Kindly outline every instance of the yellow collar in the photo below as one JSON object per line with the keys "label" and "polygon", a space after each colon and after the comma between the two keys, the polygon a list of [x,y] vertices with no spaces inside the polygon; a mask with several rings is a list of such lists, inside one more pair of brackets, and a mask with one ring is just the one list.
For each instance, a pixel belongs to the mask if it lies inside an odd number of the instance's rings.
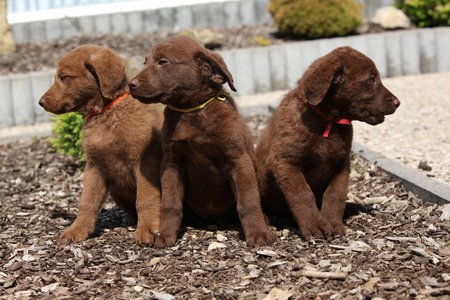
{"label": "yellow collar", "polygon": [[202,104],[198,106],[192,108],[186,109],[180,109],[170,105],[168,105],[168,108],[175,111],[185,113],[191,112],[202,109],[203,108],[209,103],[215,99],[217,98],[217,99],[221,101],[225,101],[227,99],[225,98],[229,96],[229,93],[221,93],[217,95],[216,95]]}

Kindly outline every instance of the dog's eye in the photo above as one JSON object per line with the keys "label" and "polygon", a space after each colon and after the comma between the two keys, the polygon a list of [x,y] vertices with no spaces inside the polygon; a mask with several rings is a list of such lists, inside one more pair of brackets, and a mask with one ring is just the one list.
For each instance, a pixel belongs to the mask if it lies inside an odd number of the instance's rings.
{"label": "dog's eye", "polygon": [[161,59],[158,61],[158,65],[166,65],[168,62],[169,61],[165,59]]}
{"label": "dog's eye", "polygon": [[374,83],[375,81],[375,77],[370,77],[368,80],[369,82]]}
{"label": "dog's eye", "polygon": [[63,81],[70,76],[66,75],[61,75],[60,78],[61,81]]}

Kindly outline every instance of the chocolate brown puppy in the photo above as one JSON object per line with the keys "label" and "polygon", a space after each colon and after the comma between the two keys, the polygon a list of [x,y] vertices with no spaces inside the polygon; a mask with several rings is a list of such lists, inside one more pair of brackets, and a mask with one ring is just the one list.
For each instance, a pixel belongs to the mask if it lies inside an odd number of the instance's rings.
{"label": "chocolate brown puppy", "polygon": [[60,241],[70,241],[77,242],[85,240],[93,233],[100,208],[109,193],[114,201],[127,213],[132,222],[137,220],[137,226],[134,236],[135,241],[139,244],[153,245],[154,235],[159,231],[160,211],[160,187],[159,172],[162,155],[161,138],[161,130],[163,119],[162,112],[154,105],[144,105],[129,95],[125,65],[122,59],[110,49],[92,45],[85,45],[72,50],[58,62],[54,85],[40,98],[39,104],[47,111],[57,114],[72,112],[84,112],[89,114],[83,129],[83,146],[87,163],[85,168],[83,181],[84,187],[79,205],[79,210],[76,220],[60,237]]}
{"label": "chocolate brown puppy", "polygon": [[222,89],[225,82],[234,90],[233,79],[222,58],[218,55],[202,47],[194,40],[186,36],[176,36],[167,39],[154,46],[146,58],[144,69],[129,82],[131,92],[134,97],[145,103],[161,102],[168,105],[164,113],[165,118],[163,128],[162,141],[164,154],[161,170],[162,196],[161,219],[161,228],[155,242],[156,248],[174,245],[181,224],[184,202],[188,203],[200,217],[214,217],[222,215],[232,207],[236,206],[248,246],[271,244],[276,238],[266,224],[262,212],[254,166],[255,157],[252,139],[249,130],[240,115],[233,99]]}
{"label": "chocolate brown puppy", "polygon": [[342,47],[336,49],[313,63],[298,82],[296,87],[285,96],[261,137],[256,149],[257,163],[257,174],[263,206],[269,212],[281,212],[290,210],[298,225],[302,235],[306,240],[311,237],[322,238],[336,234],[341,235],[345,233],[343,219],[350,172],[350,154],[353,134],[351,120],[358,120],[373,125],[383,122],[386,115],[392,114],[400,104],[399,100],[383,86],[377,69],[373,61],[361,53],[349,47]]}

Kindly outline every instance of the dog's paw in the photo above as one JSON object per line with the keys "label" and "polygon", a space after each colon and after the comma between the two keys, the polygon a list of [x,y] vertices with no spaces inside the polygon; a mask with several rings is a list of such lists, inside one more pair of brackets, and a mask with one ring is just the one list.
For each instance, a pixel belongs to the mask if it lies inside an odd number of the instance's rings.
{"label": "dog's paw", "polygon": [[332,230],[333,235],[341,236],[345,235],[346,231],[344,226],[342,222],[343,221],[331,221],[330,223],[332,227],[333,231]]}
{"label": "dog's paw", "polygon": [[259,246],[269,245],[273,244],[276,240],[277,239],[274,233],[272,233],[267,227],[267,229],[250,233],[246,235],[246,243],[248,247],[252,247]]}
{"label": "dog's paw", "polygon": [[80,242],[85,240],[89,237],[89,233],[88,231],[78,227],[74,227],[70,226],[72,227],[67,228],[59,238],[58,241],[61,243],[65,244],[73,242],[74,243]]}
{"label": "dog's paw", "polygon": [[176,241],[176,235],[166,235],[162,233],[157,233],[159,234],[156,234],[154,245],[155,248],[162,248],[167,247],[174,246]]}
{"label": "dog's paw", "polygon": [[300,227],[300,231],[302,235],[305,240],[309,240],[312,237],[316,239],[326,239],[332,236],[333,234],[333,229],[332,225],[326,220],[321,218],[313,221],[311,220],[306,224],[301,225]]}
{"label": "dog's paw", "polygon": [[328,221],[331,226],[332,230],[332,235],[335,236],[341,236],[345,235],[345,228],[343,224],[343,219],[341,215],[338,215],[333,213],[329,214],[325,213],[322,213],[322,215],[324,218],[324,219]]}
{"label": "dog's paw", "polygon": [[149,231],[151,230],[145,229],[137,228],[134,234],[134,241],[139,245],[146,245],[151,246],[154,244],[155,240],[155,236],[154,234]]}

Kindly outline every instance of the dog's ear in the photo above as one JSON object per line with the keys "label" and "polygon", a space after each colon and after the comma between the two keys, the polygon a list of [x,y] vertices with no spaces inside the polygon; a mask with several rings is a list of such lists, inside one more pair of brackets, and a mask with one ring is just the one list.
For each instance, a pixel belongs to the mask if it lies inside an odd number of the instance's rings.
{"label": "dog's ear", "polygon": [[312,105],[317,105],[324,99],[332,84],[341,77],[343,70],[342,63],[329,57],[325,56],[313,62],[303,76],[299,81],[299,85],[302,90],[303,94],[305,95],[306,101]]}
{"label": "dog's ear", "polygon": [[86,68],[90,71],[97,81],[101,93],[104,98],[111,99],[115,97],[117,92],[126,87],[127,79],[125,71],[125,63],[116,53],[109,49],[104,48],[92,53],[85,62]]}
{"label": "dog's ear", "polygon": [[197,53],[196,58],[199,64],[201,70],[204,74],[211,82],[222,85],[227,82],[232,91],[236,91],[234,84],[233,78],[226,65],[223,59],[220,55],[208,50],[204,50]]}

